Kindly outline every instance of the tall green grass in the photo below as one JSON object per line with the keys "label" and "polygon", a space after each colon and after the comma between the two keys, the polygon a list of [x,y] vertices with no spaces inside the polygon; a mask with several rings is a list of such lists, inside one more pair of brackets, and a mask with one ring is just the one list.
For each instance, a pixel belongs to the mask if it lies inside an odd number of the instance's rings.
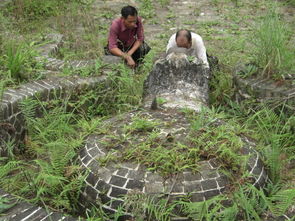
{"label": "tall green grass", "polygon": [[9,72],[8,72],[11,76],[12,77],[19,81],[21,81],[25,76],[24,70],[24,66],[27,56],[27,54],[23,51],[22,51],[20,46],[16,47],[11,44],[10,43],[7,47],[6,58],[6,66]]}
{"label": "tall green grass", "polygon": [[256,47],[256,54],[255,58],[256,62],[262,70],[262,75],[267,77],[271,77],[275,79],[279,79],[285,74],[292,74],[292,70],[294,73],[294,61],[295,57],[294,52],[294,47],[289,41],[290,31],[289,33],[288,27],[281,19],[280,15],[278,14],[276,6],[272,6],[267,14],[263,17],[261,22],[255,31],[253,41]]}
{"label": "tall green grass", "polygon": [[13,80],[17,84],[23,82],[32,78],[38,78],[38,70],[42,69],[42,63],[38,63],[34,57],[38,55],[34,49],[34,42],[28,44],[23,41],[18,42],[15,40],[6,42],[3,46],[3,53],[1,59],[0,57],[0,62],[3,66],[0,75],[3,75],[6,81]]}

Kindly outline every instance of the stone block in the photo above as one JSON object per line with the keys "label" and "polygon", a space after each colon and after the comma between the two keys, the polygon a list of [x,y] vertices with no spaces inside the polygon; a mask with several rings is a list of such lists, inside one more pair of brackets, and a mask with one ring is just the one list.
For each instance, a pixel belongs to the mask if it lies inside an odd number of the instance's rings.
{"label": "stone block", "polygon": [[209,180],[201,181],[201,184],[202,188],[204,191],[208,190],[215,189],[217,188],[217,184],[215,180],[216,179],[213,179]]}
{"label": "stone block", "polygon": [[130,179],[127,184],[126,187],[128,189],[137,189],[141,191],[142,191],[144,186],[144,182],[142,182],[138,180],[132,180]]}
{"label": "stone block", "polygon": [[202,193],[194,193],[190,194],[191,201],[194,202],[199,202],[204,201],[204,194]]}
{"label": "stone block", "polygon": [[145,179],[149,182],[153,183],[156,182],[162,182],[164,181],[162,176],[161,176],[157,173],[148,172],[146,173],[146,177]]}
{"label": "stone block", "polygon": [[126,184],[127,180],[126,178],[121,177],[114,175],[112,175],[110,182],[110,184],[120,187],[122,187]]}
{"label": "stone block", "polygon": [[145,183],[145,192],[149,194],[158,193],[163,193],[164,189],[164,187],[162,183]]}
{"label": "stone block", "polygon": [[217,175],[216,170],[202,170],[201,172],[203,179],[208,179],[218,177],[218,173]]}
{"label": "stone block", "polygon": [[145,175],[146,171],[145,171],[141,169],[137,170],[129,170],[128,176],[127,177],[131,179],[142,180],[143,180]]}
{"label": "stone block", "polygon": [[219,176],[221,177],[216,178],[216,182],[217,181],[219,187],[223,187],[227,185],[228,183],[228,178],[224,175]]}
{"label": "stone block", "polygon": [[183,173],[184,179],[184,181],[198,181],[202,179],[201,173],[197,172],[196,173],[190,172],[185,172]]}
{"label": "stone block", "polygon": [[184,185],[184,192],[191,193],[191,192],[195,192],[202,191],[201,182],[199,181],[196,181],[192,182],[186,182]]}
{"label": "stone block", "polygon": [[98,181],[99,179],[99,177],[94,174],[95,173],[90,172],[86,179],[86,181],[94,187]]}
{"label": "stone block", "polygon": [[[129,170],[125,168],[120,168],[117,172],[116,174],[120,176],[125,177],[127,174]],[[131,178],[130,176],[129,178]]]}
{"label": "stone block", "polygon": [[120,188],[112,186],[111,189],[112,187],[110,194],[108,194],[112,197],[119,198],[123,198],[125,194],[127,194],[128,191],[125,189]]}
{"label": "stone block", "polygon": [[212,190],[204,192],[204,195],[206,200],[210,199],[215,196],[220,195],[220,191],[218,190]]}
{"label": "stone block", "polygon": [[88,197],[91,201],[95,201],[97,198],[98,193],[99,195],[99,191],[96,189],[88,185],[89,186],[86,186],[85,192]]}

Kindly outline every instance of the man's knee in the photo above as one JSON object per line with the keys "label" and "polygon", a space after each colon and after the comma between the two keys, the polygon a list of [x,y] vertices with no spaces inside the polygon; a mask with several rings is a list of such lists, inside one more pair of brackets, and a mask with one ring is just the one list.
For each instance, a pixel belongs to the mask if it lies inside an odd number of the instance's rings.
{"label": "man's knee", "polygon": [[145,42],[144,41],[140,47],[140,51],[143,56],[145,56],[147,53],[148,55],[148,53],[151,49],[149,45]]}

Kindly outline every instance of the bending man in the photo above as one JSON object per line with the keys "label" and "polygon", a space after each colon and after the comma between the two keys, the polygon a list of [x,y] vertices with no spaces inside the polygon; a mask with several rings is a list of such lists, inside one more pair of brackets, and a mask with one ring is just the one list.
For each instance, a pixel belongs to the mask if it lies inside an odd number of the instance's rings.
{"label": "bending man", "polygon": [[121,17],[114,20],[111,25],[108,38],[108,44],[106,54],[110,54],[122,57],[126,62],[128,66],[134,68],[139,61],[149,52],[150,48],[144,41],[144,34],[142,22],[141,17],[139,17],[136,8],[130,6],[126,6],[121,9]]}
{"label": "bending man", "polygon": [[205,47],[201,36],[188,30],[184,29],[177,31],[177,33],[173,34],[170,38],[166,49],[166,53],[168,54],[178,48],[186,48],[189,56],[190,55],[195,56],[202,61],[205,66],[209,68],[209,66],[206,53],[206,49]]}

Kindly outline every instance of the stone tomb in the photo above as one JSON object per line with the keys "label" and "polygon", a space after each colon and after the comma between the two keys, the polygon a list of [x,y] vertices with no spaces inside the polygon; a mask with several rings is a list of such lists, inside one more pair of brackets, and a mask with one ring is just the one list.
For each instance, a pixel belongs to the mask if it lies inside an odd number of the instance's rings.
{"label": "stone tomb", "polygon": [[[105,210],[112,212],[116,211],[118,207],[124,204],[124,197],[134,192],[150,195],[165,195],[171,200],[184,196],[190,196],[191,202],[200,202],[223,193],[228,185],[230,185],[228,178],[221,172],[220,165],[215,158],[198,162],[198,172],[186,170],[175,173],[168,177],[164,177],[158,172],[152,172],[140,163],[122,159],[122,152],[125,146],[131,145],[136,146],[147,142],[148,134],[143,132],[133,133],[131,137],[126,138],[126,129],[137,119],[145,119],[151,122],[159,122],[155,128],[159,132],[158,142],[169,145],[169,143],[185,142],[191,129],[190,125],[181,109],[188,109],[199,112],[201,108],[208,105],[208,90],[209,70],[199,63],[197,59],[190,61],[184,53],[173,53],[165,58],[159,59],[154,65],[153,69],[147,78],[144,85],[144,96],[143,109],[127,113],[110,119],[104,122],[102,133],[91,135],[87,140],[79,155],[80,163],[90,172],[85,181],[86,187],[82,194],[81,206],[86,209],[90,204],[102,203]],[[239,152],[243,155],[248,155],[247,170],[253,177],[253,185],[258,187],[264,185],[267,175],[259,155],[254,149],[255,144],[251,142],[245,137],[240,137],[244,145]],[[119,159],[102,165],[100,160],[109,155]],[[164,100],[164,104],[156,103],[157,98]],[[168,136],[173,137],[173,141],[169,141]]]}

